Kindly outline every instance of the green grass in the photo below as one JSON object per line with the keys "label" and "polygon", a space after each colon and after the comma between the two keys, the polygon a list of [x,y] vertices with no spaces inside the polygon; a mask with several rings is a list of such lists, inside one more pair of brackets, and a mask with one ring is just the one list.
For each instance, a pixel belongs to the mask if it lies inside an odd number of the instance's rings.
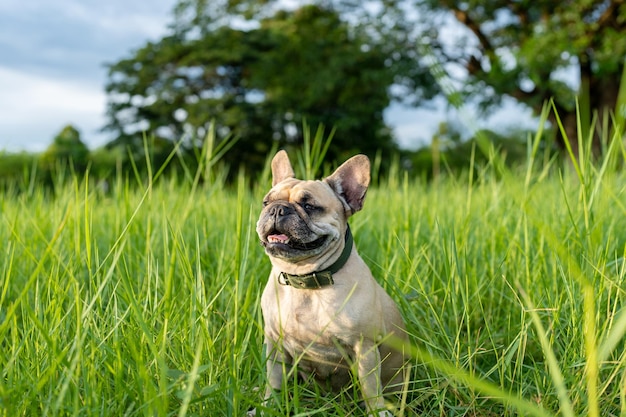
{"label": "green grass", "polygon": [[[120,180],[106,193],[99,188],[78,182],[61,187],[53,199],[43,188],[0,196],[0,411],[2,416],[242,416],[249,407],[260,405],[264,376],[260,295],[270,269],[254,230],[263,192],[268,188],[267,173],[258,181],[241,178],[237,186],[224,188],[220,174],[203,183],[191,174],[188,182],[158,178],[139,187]],[[390,405],[396,415],[455,416],[626,416],[626,308],[626,176],[584,161],[559,170],[554,161],[538,162],[536,140],[529,145],[530,165],[510,172],[496,162],[467,177],[443,177],[430,185],[394,174],[369,191],[364,210],[351,219],[357,247],[375,275],[400,306],[410,333],[415,365],[405,400]],[[364,415],[345,394],[323,398],[301,386],[290,386],[268,415]]]}

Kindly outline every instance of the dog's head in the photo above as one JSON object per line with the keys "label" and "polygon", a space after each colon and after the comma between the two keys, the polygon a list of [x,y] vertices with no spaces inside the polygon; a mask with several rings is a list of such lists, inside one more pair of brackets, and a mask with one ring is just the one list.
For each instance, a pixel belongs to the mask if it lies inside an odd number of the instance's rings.
{"label": "dog's head", "polygon": [[263,207],[257,225],[257,232],[266,252],[274,265],[289,273],[309,273],[334,261],[343,249],[348,217],[362,208],[370,178],[370,168],[369,159],[363,155],[354,156],[338,168],[333,174],[322,180],[316,181],[307,181],[296,179],[286,151],[279,151],[272,160],[273,186],[264,198]]}

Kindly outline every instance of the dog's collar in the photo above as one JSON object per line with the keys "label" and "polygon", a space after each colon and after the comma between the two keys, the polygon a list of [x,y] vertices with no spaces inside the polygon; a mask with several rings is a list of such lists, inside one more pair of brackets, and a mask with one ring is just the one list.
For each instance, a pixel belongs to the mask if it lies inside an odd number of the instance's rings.
{"label": "dog's collar", "polygon": [[328,268],[324,270],[302,275],[294,275],[281,272],[278,277],[278,282],[283,285],[289,285],[301,289],[317,289],[334,284],[333,275],[341,269],[346,263],[351,253],[353,245],[353,238],[349,225],[346,231],[344,248],[339,258]]}

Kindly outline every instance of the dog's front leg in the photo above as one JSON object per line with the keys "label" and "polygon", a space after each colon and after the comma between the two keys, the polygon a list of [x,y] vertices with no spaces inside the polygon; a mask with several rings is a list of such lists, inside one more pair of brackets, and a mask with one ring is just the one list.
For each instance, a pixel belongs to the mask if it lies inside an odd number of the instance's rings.
{"label": "dog's front leg", "polygon": [[[273,391],[278,391],[282,388],[283,377],[289,370],[291,367],[291,359],[280,350],[277,347],[273,340],[266,337],[264,343],[266,351],[266,370],[267,384],[264,396],[263,405],[266,407],[271,398]],[[247,412],[246,417],[254,417],[258,414],[256,408]]]}
{"label": "dog's front leg", "polygon": [[265,399],[267,400],[271,394],[273,390],[280,390],[282,386],[283,377],[289,370],[291,366],[291,361],[283,351],[274,341],[269,338],[265,338],[265,345],[267,357],[266,368],[268,383]]}
{"label": "dog's front leg", "polygon": [[381,366],[380,353],[378,347],[372,340],[362,339],[355,345],[355,364],[358,378],[365,403],[371,417],[376,412],[378,417],[390,417],[391,413],[385,409],[381,379]]}

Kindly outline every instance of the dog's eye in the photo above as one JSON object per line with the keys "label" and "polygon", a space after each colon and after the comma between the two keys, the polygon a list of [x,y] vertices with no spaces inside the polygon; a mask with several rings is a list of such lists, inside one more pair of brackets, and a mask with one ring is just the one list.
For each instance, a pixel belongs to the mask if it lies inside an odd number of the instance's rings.
{"label": "dog's eye", "polygon": [[313,211],[317,208],[315,206],[309,203],[306,203],[301,206],[308,212]]}
{"label": "dog's eye", "polygon": [[264,200],[262,204],[263,204],[263,207],[266,207],[269,203],[269,201],[268,200]]}

